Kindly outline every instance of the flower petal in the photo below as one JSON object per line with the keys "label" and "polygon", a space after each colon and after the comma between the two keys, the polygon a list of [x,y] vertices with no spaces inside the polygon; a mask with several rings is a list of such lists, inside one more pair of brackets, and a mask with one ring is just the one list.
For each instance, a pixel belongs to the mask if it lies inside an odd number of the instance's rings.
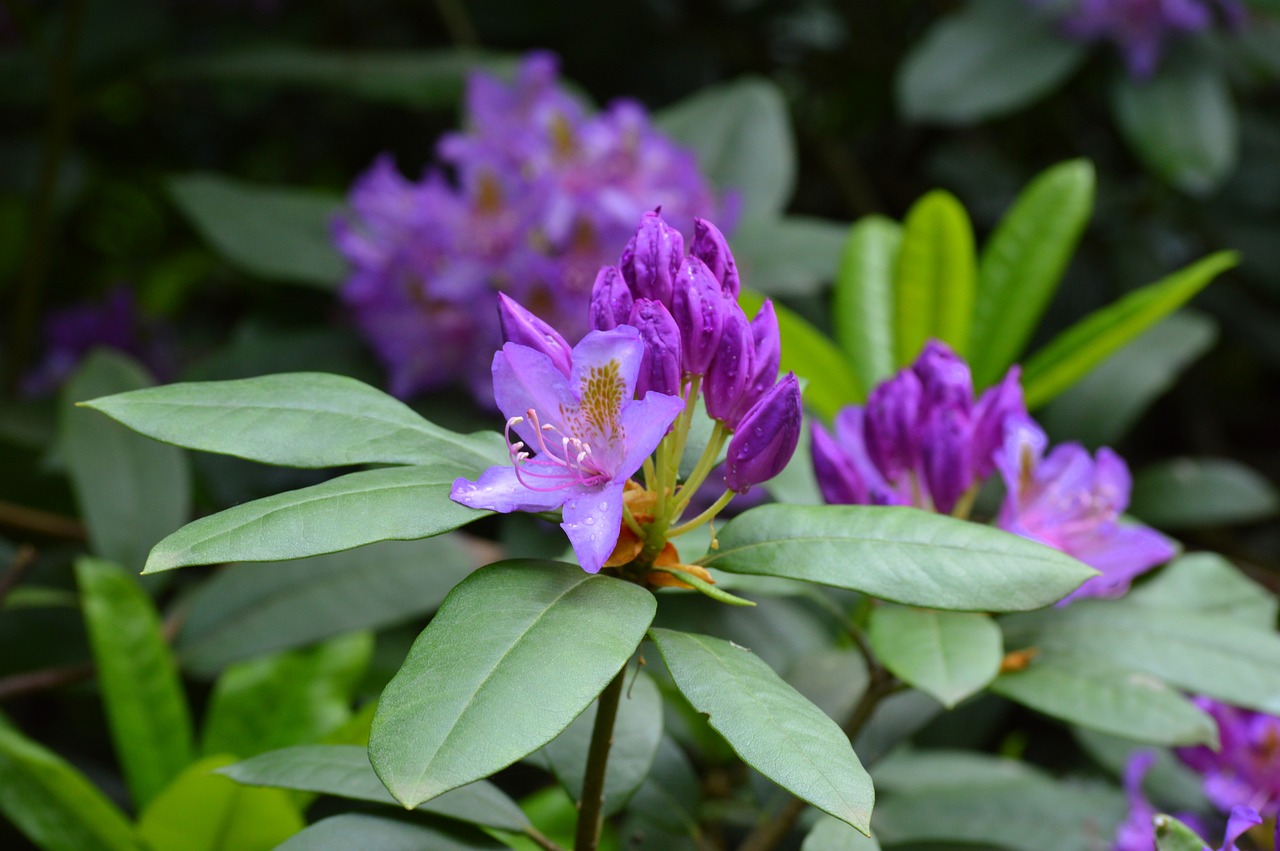
{"label": "flower petal", "polygon": [[473,508],[508,513],[515,511],[537,512],[557,508],[576,492],[570,489],[546,492],[531,490],[519,481],[513,466],[494,466],[487,469],[474,483],[464,478],[455,479],[450,496],[454,501]]}
{"label": "flower petal", "polygon": [[622,521],[623,494],[624,484],[622,480],[616,480],[599,489],[574,493],[564,503],[562,528],[568,537],[583,569],[589,573],[598,573],[613,551],[617,542]]}
{"label": "flower petal", "polygon": [[527,411],[532,408],[536,410],[542,422],[552,424],[563,431],[560,414],[563,405],[576,406],[576,400],[570,388],[569,380],[545,353],[517,344],[507,343],[495,354],[492,369],[495,401],[506,418],[522,417],[527,419],[513,428],[532,450],[536,452],[540,437],[527,418]]}
{"label": "flower petal", "polygon": [[684,400],[678,397],[649,391],[643,399],[632,402],[622,413],[621,422],[626,438],[624,451],[614,471],[614,476],[623,481],[636,472],[661,441],[672,423],[684,408]]}

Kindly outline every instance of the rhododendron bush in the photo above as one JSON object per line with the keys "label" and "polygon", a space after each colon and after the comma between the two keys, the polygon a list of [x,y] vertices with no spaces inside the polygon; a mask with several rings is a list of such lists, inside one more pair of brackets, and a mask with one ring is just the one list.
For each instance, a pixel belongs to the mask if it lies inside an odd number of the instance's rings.
{"label": "rhododendron bush", "polygon": [[1268,3],[1096,1],[725,8],[635,7],[630,30],[602,53],[594,14],[544,5],[438,3],[428,11],[384,4],[69,2],[0,6],[0,100],[22,122],[0,166],[0,268],[7,272],[0,530],[0,846],[51,849],[507,849],[1276,851],[1280,801],[1280,638],[1277,621],[1274,295],[1265,269],[1280,177],[1274,153],[1277,26]]}

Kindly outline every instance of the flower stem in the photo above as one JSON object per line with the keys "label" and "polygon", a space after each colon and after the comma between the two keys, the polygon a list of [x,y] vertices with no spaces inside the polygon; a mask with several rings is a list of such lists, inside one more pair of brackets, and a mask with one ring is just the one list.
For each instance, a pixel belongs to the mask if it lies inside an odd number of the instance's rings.
{"label": "flower stem", "polygon": [[672,520],[677,519],[692,499],[697,490],[718,461],[720,451],[728,435],[722,423],[717,421],[708,444],[694,469],[681,488],[680,494],[670,513]]}
{"label": "flower stem", "polygon": [[634,516],[629,507],[624,505],[623,510],[623,520],[631,531],[639,538],[644,538],[646,534]]}
{"label": "flower stem", "polygon": [[716,517],[721,510],[729,503],[735,494],[732,490],[726,490],[715,503],[696,517],[669,530],[666,537],[671,538],[679,536],[695,529]]}
{"label": "flower stem", "polygon": [[951,513],[951,516],[961,519],[968,519],[969,517],[980,489],[980,483],[975,483],[960,496]]}
{"label": "flower stem", "polygon": [[610,749],[613,739],[613,732],[627,669],[625,665],[600,695],[593,731],[588,752],[575,836],[574,851],[596,851],[599,844],[602,826],[606,769]]}

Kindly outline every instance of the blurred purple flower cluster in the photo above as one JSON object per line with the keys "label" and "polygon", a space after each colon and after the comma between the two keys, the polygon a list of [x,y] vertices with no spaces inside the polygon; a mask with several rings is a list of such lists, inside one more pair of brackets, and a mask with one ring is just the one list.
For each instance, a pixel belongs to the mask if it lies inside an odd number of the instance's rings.
{"label": "blurred purple flower cluster", "polygon": [[1086,41],[1107,40],[1113,42],[1123,55],[1130,75],[1136,78],[1145,78],[1154,73],[1169,40],[1179,35],[1201,32],[1218,25],[1238,26],[1244,21],[1244,7],[1236,0],[1073,0],[1067,3],[1055,3],[1044,0],[1032,0],[1040,5],[1064,10],[1060,20],[1064,32],[1074,38]]}
{"label": "blurred purple flower cluster", "polygon": [[473,74],[468,83],[465,130],[441,138],[436,153],[452,174],[432,169],[418,182],[403,178],[388,155],[381,156],[352,188],[349,214],[335,223],[334,240],[352,268],[342,294],[364,335],[390,373],[390,389],[401,397],[465,380],[480,399],[489,396],[488,358],[500,341],[494,293],[506,292],[573,341],[588,331],[587,306],[597,271],[625,241],[643,212],[660,207],[677,228],[689,230],[693,216],[723,212],[691,154],[654,129],[641,105],[620,99],[594,115],[558,84],[556,59],[540,52],[526,58],[510,86],[484,73]]}
{"label": "blurred purple flower cluster", "polygon": [[1204,793],[1215,806],[1224,811],[1239,805],[1246,805],[1265,817],[1280,816],[1280,717],[1230,706],[1205,697],[1195,697],[1194,702],[1216,720],[1221,748],[1217,752],[1205,746],[1182,748],[1177,751],[1181,760],[1204,777]]}
{"label": "blurred purple flower cluster", "polygon": [[1082,560],[1101,572],[1068,597],[1122,595],[1136,575],[1169,559],[1174,551],[1168,541],[1149,528],[1118,523],[1129,499],[1130,481],[1127,467],[1117,455],[1103,447],[1094,458],[1078,444],[1063,444],[1046,454],[1047,436],[1025,411],[1017,366],[976,400],[968,365],[944,344],[930,340],[915,363],[873,389],[866,406],[849,406],[836,417],[833,434],[815,422],[812,433],[815,474],[826,502],[836,504],[907,505],[967,517],[981,485],[998,470],[1007,493],[996,522],[1001,528],[1046,544]]}

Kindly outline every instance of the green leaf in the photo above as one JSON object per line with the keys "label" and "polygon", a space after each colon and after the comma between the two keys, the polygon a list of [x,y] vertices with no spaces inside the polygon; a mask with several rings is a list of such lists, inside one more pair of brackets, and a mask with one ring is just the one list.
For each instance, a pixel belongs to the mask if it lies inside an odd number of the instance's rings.
{"label": "green leaf", "polygon": [[702,796],[701,782],[688,757],[669,735],[664,735],[660,740],[649,775],[633,796],[630,807],[631,814],[644,820],[663,830],[679,835],[696,835],[699,830],[699,807]]}
{"label": "green leaf", "polygon": [[115,750],[136,806],[141,810],[191,762],[193,754],[191,718],[175,664],[162,632],[161,621],[150,599],[137,580],[115,564],[83,556],[74,563],[84,615]]}
{"label": "green leaf", "polygon": [[786,207],[794,188],[797,162],[789,115],[783,95],[773,83],[759,78],[744,78],[729,83],[707,88],[654,115],[654,125],[696,153],[700,171],[722,190],[735,190],[742,195],[743,221],[776,219]]}
{"label": "green leaf", "polygon": [[1269,632],[1275,629],[1280,602],[1267,589],[1250,579],[1223,557],[1214,553],[1200,552],[1181,556],[1161,569],[1155,577],[1133,589],[1126,596],[1126,601],[1136,605],[1175,610],[1182,610],[1229,619]]}
{"label": "green leaf", "polygon": [[[663,731],[661,693],[648,675],[638,673],[629,682],[620,703],[607,765],[604,794],[606,816],[621,811],[650,772]],[[597,704],[593,703],[544,749],[549,765],[574,800],[580,800],[587,756],[597,713]]]}
{"label": "green leaf", "polygon": [[[375,774],[365,747],[342,745],[307,745],[272,751],[223,768],[218,772],[244,785],[282,788],[399,806]],[[455,789],[417,807],[420,811],[520,834],[529,826],[528,820],[518,806],[499,789],[487,781],[479,781]]]}
{"label": "green leaf", "polygon": [[1051,435],[1062,435],[1094,447],[1114,443],[1121,439],[1155,400],[1171,387],[1186,368],[1209,349],[1217,339],[1217,324],[1206,316],[1186,310],[1171,315],[1126,345],[1039,412],[1037,418]]}
{"label": "green leaf", "polygon": [[448,497],[455,478],[475,475],[471,468],[435,464],[424,466],[383,468],[353,473],[316,485],[252,501],[194,521],[160,541],[152,550],[143,573],[153,573],[184,566],[242,561],[280,561],[341,551],[384,540],[412,540],[436,536],[487,515],[454,502]]}
{"label": "green leaf", "polygon": [[1084,599],[1065,608],[1002,619],[1007,647],[1038,647],[1042,651],[1104,659],[1118,667],[1147,672],[1184,691],[1206,695],[1224,702],[1271,713],[1280,712],[1280,636],[1235,619],[1186,611],[1159,609],[1125,602]]}
{"label": "green leaf", "polygon": [[984,247],[979,266],[971,335],[983,343],[971,352],[970,362],[976,386],[983,387],[996,383],[1011,364],[1020,356],[1057,288],[1093,209],[1095,173],[1089,160],[1066,161],[1042,172],[1022,191]]}
{"label": "green leaf", "polygon": [[882,780],[883,772],[877,768],[876,781],[881,793],[874,822],[875,833],[885,845],[940,842],[994,846],[1015,851],[1094,851],[1098,837],[1109,838],[1128,809],[1123,795],[1113,788],[1074,782],[1057,782],[1036,769],[1007,760],[968,753],[957,755],[947,752],[922,752],[906,757],[913,763],[910,773],[917,781],[910,786]]}
{"label": "green leaf", "polygon": [[385,542],[329,555],[278,563],[265,567],[256,563],[229,566],[201,585],[186,602],[176,645],[184,669],[210,676],[236,661],[306,645],[349,631],[387,627],[437,609],[449,590],[475,567],[475,557],[452,535],[411,542]]}
{"label": "green leaf", "polygon": [[898,106],[909,119],[954,124],[966,124],[1007,113],[1036,100],[1058,87],[1075,69],[1088,53],[1083,45],[1061,37],[1050,20],[1034,10],[999,0],[969,3],[962,11],[940,19],[906,56],[895,85]]}
{"label": "green leaf", "polygon": [[375,770],[396,799],[410,807],[504,768],[555,738],[594,700],[635,651],[657,608],[653,595],[638,586],[612,577],[592,576],[575,567],[559,563],[518,560],[489,565],[468,577],[449,594],[437,615],[419,637],[402,667],[383,692],[371,735],[370,754]]}
{"label": "green leaf", "polygon": [[124,815],[78,771],[55,754],[0,721],[0,813],[34,844],[47,851],[141,851],[142,846]]}
{"label": "green leaf", "polygon": [[1041,654],[1024,670],[1000,675],[990,686],[991,691],[1053,717],[1089,728],[1139,741],[1162,745],[1217,744],[1217,724],[1181,694],[1149,674],[1115,667],[1105,661],[1064,654]]}
{"label": "green leaf", "polygon": [[881,847],[875,838],[866,836],[841,821],[829,816],[822,816],[814,825],[803,841],[800,851],[881,851]]}
{"label": "green leaf", "polygon": [[743,646],[707,636],[655,628],[650,632],[676,685],[696,710],[709,716],[709,722],[748,765],[798,797],[868,835],[874,794],[871,782],[839,725],[782,680],[771,668]]}
{"label": "green leaf", "polygon": [[1155,834],[1157,851],[1203,851],[1207,847],[1202,839],[1189,827],[1174,817],[1164,814],[1154,816]]}
{"label": "green leaf", "polygon": [[996,677],[1003,657],[1002,638],[998,626],[984,613],[949,612],[885,605],[873,610],[868,628],[868,637],[873,648],[884,665],[902,681],[933,696],[949,708],[982,689]]}
{"label": "green leaf", "polygon": [[781,218],[749,220],[733,232],[731,242],[737,267],[743,280],[748,282],[753,290],[775,296],[801,296],[818,294],[826,282],[833,281],[849,225],[809,216],[785,216]]}
{"label": "green leaf", "polygon": [[150,851],[269,851],[303,828],[305,823],[287,792],[271,789],[245,789],[214,771],[232,761],[229,756],[213,756],[193,764],[148,806],[139,820],[139,832]]}
{"label": "green leaf", "polygon": [[190,477],[186,459],[180,450],[152,442],[119,425],[105,422],[95,413],[74,407],[72,403],[106,394],[145,387],[151,383],[145,372],[133,361],[118,353],[100,350],[89,356],[63,389],[60,423],[60,444],[81,512],[87,525],[92,552],[135,571],[144,563],[149,547],[183,523],[190,514]]}
{"label": "green leaf", "polygon": [[313,743],[349,720],[354,690],[372,655],[373,641],[370,633],[352,633],[306,650],[297,650],[230,666],[215,683],[204,728],[203,749],[204,754],[232,753],[242,758],[293,745]]}
{"label": "green leaf", "polygon": [[930,338],[938,338],[951,345],[962,357],[967,355],[969,332],[972,317],[976,271],[972,227],[965,209],[953,195],[941,190],[934,190],[924,196],[912,206],[905,219],[901,244],[894,270],[894,338],[896,366],[905,366],[913,361]]}
{"label": "green leaf", "polygon": [[332,374],[300,372],[228,381],[180,383],[95,399],[87,404],[140,433],[167,443],[282,466],[316,468],[366,464],[394,464],[417,465],[446,462],[480,471],[507,458],[496,433],[458,434],[428,422],[400,401],[355,379]]}
{"label": "green leaf", "polygon": [[1280,496],[1269,481],[1251,468],[1229,459],[1183,457],[1162,461],[1144,468],[1135,476],[1130,509],[1134,515],[1155,526],[1168,529],[1202,528],[1253,522],[1274,517],[1280,509]]}
{"label": "green leaf", "polygon": [[1051,400],[1073,385],[1097,365],[1188,301],[1218,275],[1237,264],[1238,256],[1231,252],[1218,252],[1132,293],[1112,304],[1094,312],[1059,334],[1026,363],[1022,377],[1027,406],[1034,409]]}
{"label": "green leaf", "polygon": [[339,52],[278,47],[199,57],[171,64],[161,71],[166,76],[232,83],[305,87],[341,93],[414,108],[434,108],[450,106],[460,100],[468,74],[480,69],[499,74],[509,74],[516,61],[494,52],[446,49],[438,50]]}
{"label": "green leaf", "polygon": [[[804,384],[804,402],[822,417],[830,419],[843,407],[864,398],[864,392],[846,357],[836,345],[803,318],[781,305],[774,303],[782,344],[781,371],[794,371]],[[765,299],[755,293],[744,290],[740,295],[739,302],[748,316],[754,316]]]}
{"label": "green leaf", "polygon": [[323,819],[308,827],[278,847],[277,851],[388,851],[487,851],[506,847],[496,840],[468,826],[445,823],[428,823],[357,813],[347,813]]}
{"label": "green leaf", "polygon": [[729,572],[790,578],[855,590],[896,602],[939,609],[969,611],[1012,611],[1042,607],[1066,596],[1096,572],[1065,554],[996,528],[906,507],[765,505],[736,516],[719,534],[719,548],[705,556],[700,563]]}
{"label": "green leaf", "polygon": [[1156,758],[1142,785],[1152,799],[1182,810],[1200,810],[1208,808],[1209,804],[1203,790],[1203,778],[1175,756],[1170,749],[1153,749],[1125,738],[1116,737],[1077,726],[1071,732],[1085,753],[1105,768],[1117,779],[1122,779],[1132,757],[1139,751],[1145,751]]}
{"label": "green leaf", "polygon": [[864,401],[866,391],[892,375],[895,362],[894,333],[894,288],[895,268],[902,240],[902,227],[890,219],[879,216],[868,216],[858,221],[849,232],[836,279],[832,306],[835,337],[851,360],[863,392],[855,401]]}
{"label": "green leaf", "polygon": [[1239,151],[1239,130],[1236,112],[1224,72],[1208,57],[1187,51],[1170,57],[1149,80],[1136,80],[1126,75],[1116,75],[1111,92],[1112,108],[1121,133],[1148,169],[1175,186],[1194,195],[1204,195],[1220,185],[1234,170]]}
{"label": "green leaf", "polygon": [[343,278],[346,266],[332,245],[330,230],[332,220],[340,210],[341,198],[333,194],[312,190],[259,185],[214,174],[191,174],[171,178],[167,187],[174,202],[199,233],[228,263],[245,273],[261,279],[307,285],[327,291],[337,290]]}

